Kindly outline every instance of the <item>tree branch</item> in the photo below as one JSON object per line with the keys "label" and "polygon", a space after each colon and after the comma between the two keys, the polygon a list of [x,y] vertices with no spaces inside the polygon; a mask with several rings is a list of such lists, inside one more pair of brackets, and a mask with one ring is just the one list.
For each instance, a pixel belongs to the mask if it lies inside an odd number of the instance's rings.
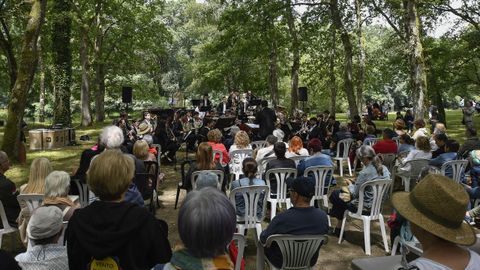
{"label": "tree branch", "polygon": [[400,30],[395,24],[383,10],[377,5],[375,0],[373,0],[372,3],[376,11],[380,13],[384,18],[387,22],[393,29],[400,38],[405,42],[407,42],[407,40]]}

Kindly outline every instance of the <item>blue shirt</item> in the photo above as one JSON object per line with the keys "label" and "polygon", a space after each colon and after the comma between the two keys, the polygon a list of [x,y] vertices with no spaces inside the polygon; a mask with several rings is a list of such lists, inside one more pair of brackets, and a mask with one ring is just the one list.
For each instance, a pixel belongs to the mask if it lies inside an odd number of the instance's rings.
{"label": "blue shirt", "polygon": [[[360,187],[365,183],[373,180],[379,178],[385,178],[390,179],[390,174],[387,168],[382,165],[383,175],[379,175],[374,165],[371,163],[360,171],[354,184],[350,185],[349,188],[353,200],[352,201],[353,204],[358,205],[358,201],[360,192]],[[364,208],[370,209],[372,205],[373,201],[373,192],[371,187],[367,187],[364,191],[364,205],[363,203]]]}
{"label": "blue shirt", "polygon": [[[430,160],[429,165],[434,166],[440,169],[444,163],[448,162],[449,161],[456,160],[457,156],[457,153],[453,152],[449,152],[441,154],[438,156]],[[446,176],[453,179],[453,171],[451,166],[448,166],[445,171],[445,176]],[[465,183],[465,176],[464,171],[461,176],[461,181]]]}
{"label": "blue shirt", "polygon": [[[330,156],[327,155],[320,152],[317,152],[311,156],[306,158],[305,159],[300,161],[297,167],[297,175],[302,177],[304,173],[307,168],[315,166],[332,166],[334,165],[332,161]],[[330,175],[327,175],[327,180],[325,184],[327,186],[331,184],[329,178],[330,180]],[[332,183],[336,183],[332,176]]]}
{"label": "blue shirt", "polygon": [[[243,217],[245,216],[245,204],[243,196],[240,194],[236,194],[235,198],[236,204],[236,211],[238,216]],[[245,177],[241,179],[233,181],[231,184],[231,190],[232,190],[239,187],[244,187],[251,186],[250,183],[250,179]],[[264,196],[260,196],[259,201],[257,208],[257,217],[261,219],[263,207],[263,200]],[[265,181],[261,179],[254,178],[252,181],[254,186],[255,185],[266,185]]]}
{"label": "blue shirt", "polygon": [[403,143],[405,144],[400,144],[398,149],[398,153],[409,152],[414,149],[415,149],[415,146],[413,145],[409,145],[411,144]]}

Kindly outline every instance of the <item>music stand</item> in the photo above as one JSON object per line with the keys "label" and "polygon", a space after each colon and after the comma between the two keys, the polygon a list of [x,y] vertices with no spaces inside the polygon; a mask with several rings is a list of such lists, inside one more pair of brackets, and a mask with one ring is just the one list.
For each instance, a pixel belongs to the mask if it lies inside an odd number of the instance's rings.
{"label": "music stand", "polygon": [[198,99],[193,99],[191,100],[192,106],[196,107],[199,106],[200,106],[202,100]]}
{"label": "music stand", "polygon": [[253,99],[255,100],[250,100],[248,105],[251,106],[257,106],[261,105],[261,100],[259,99]]}
{"label": "music stand", "polygon": [[200,112],[207,112],[211,111],[212,107],[213,106],[201,106],[200,108]]}

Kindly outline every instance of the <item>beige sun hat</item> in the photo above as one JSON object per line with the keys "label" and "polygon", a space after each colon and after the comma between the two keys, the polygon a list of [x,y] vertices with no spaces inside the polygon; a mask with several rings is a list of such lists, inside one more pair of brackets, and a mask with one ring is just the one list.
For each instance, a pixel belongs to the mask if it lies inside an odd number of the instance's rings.
{"label": "beige sun hat", "polygon": [[451,179],[442,175],[434,174],[429,174],[419,182],[415,188],[410,192],[397,192],[392,195],[392,202],[394,207],[404,218],[432,234],[450,242],[466,246],[473,245],[476,241],[475,233],[472,227],[463,220],[467,209],[469,198],[463,186],[455,182]]}
{"label": "beige sun hat", "polygon": [[139,135],[143,135],[149,133],[150,129],[150,127],[147,123],[143,122],[139,125],[137,133]]}

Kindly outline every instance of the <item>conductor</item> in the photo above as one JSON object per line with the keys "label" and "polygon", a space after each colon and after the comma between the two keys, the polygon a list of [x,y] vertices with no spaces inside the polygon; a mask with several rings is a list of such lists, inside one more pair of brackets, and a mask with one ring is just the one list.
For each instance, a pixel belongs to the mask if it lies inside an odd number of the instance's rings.
{"label": "conductor", "polygon": [[262,100],[261,107],[262,107],[261,111],[260,111],[256,114],[255,123],[259,125],[259,130],[258,135],[260,140],[265,140],[267,136],[272,134],[275,128],[275,124],[277,119],[276,114],[272,109],[268,108],[268,101],[264,100]]}

